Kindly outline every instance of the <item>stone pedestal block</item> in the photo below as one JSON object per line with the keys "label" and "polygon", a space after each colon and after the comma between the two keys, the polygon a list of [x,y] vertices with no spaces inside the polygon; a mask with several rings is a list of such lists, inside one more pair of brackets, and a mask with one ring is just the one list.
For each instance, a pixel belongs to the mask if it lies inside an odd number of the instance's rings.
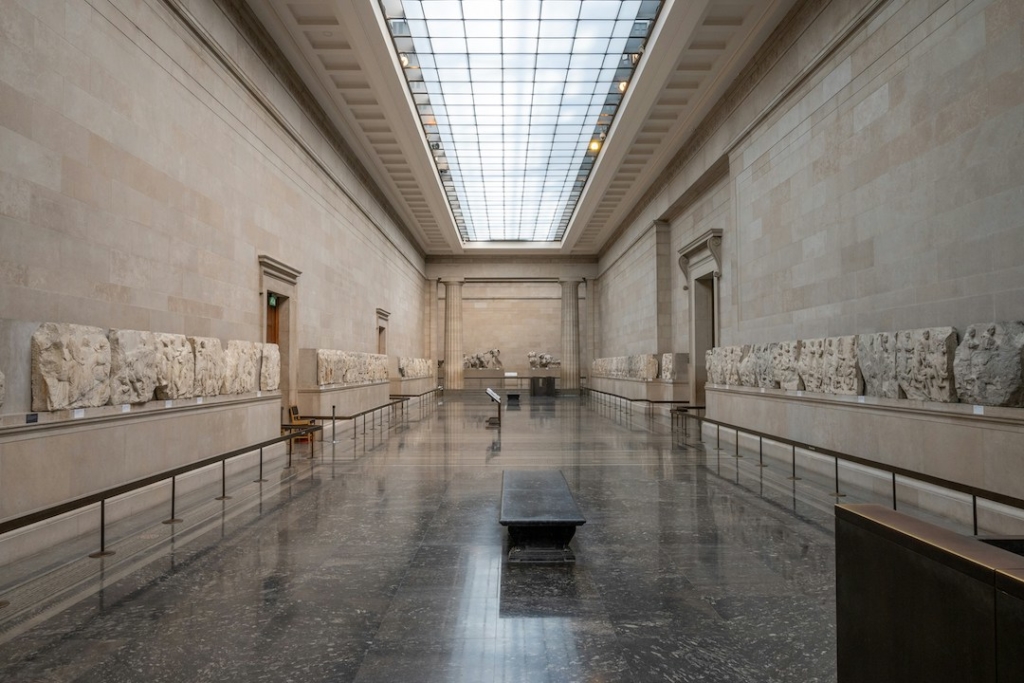
{"label": "stone pedestal block", "polygon": [[74,408],[105,406],[111,396],[109,379],[111,360],[110,347],[105,330],[98,328],[71,324],[43,323],[33,335],[31,342],[31,369],[32,407],[33,411],[49,411]]}
{"label": "stone pedestal block", "polygon": [[183,335],[156,333],[154,337],[157,360],[157,375],[155,395],[158,400],[169,400],[191,398],[195,391],[195,354],[189,340]]}
{"label": "stone pedestal block", "polygon": [[957,333],[953,327],[941,327],[898,332],[897,338],[897,380],[903,397],[914,400],[941,402],[957,402],[957,396],[954,384],[953,366],[957,344]]}
{"label": "stone pedestal block", "polygon": [[1024,321],[975,324],[967,328],[963,340],[955,350],[954,367],[956,390],[960,401],[978,405],[1017,407],[1024,407]]}
{"label": "stone pedestal block", "polygon": [[224,354],[220,340],[216,338],[190,337],[188,339],[193,348],[195,359],[195,382],[194,395],[198,397],[215,396],[219,394],[223,380],[224,368]]}
{"label": "stone pedestal block", "polygon": [[110,382],[110,405],[119,405],[144,403],[153,399],[158,380],[158,357],[155,336],[152,332],[131,330],[110,330],[108,334],[111,355]]}

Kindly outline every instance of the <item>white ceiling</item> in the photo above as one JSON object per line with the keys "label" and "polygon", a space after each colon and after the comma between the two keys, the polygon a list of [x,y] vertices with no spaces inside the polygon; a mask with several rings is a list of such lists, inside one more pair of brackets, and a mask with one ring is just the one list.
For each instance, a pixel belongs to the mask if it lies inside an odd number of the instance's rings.
{"label": "white ceiling", "polygon": [[549,243],[462,242],[458,233],[376,0],[324,0],[320,1],[246,0],[403,220],[422,252],[428,256],[507,254],[538,254],[566,256],[597,256],[646,192],[656,182],[692,132],[796,0],[667,0],[563,240]]}

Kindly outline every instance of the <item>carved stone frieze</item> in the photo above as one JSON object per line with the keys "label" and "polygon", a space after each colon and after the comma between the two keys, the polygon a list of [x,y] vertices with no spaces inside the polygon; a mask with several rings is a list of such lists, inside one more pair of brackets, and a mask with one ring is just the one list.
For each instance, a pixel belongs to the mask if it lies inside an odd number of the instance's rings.
{"label": "carved stone frieze", "polygon": [[43,411],[102,406],[110,399],[110,369],[111,361],[110,346],[105,330],[94,327],[62,323],[43,323],[31,338],[31,380],[32,410]]}
{"label": "carved stone frieze", "polygon": [[171,400],[193,397],[195,390],[195,354],[188,338],[183,335],[164,333],[155,333],[154,338],[157,360],[157,374],[155,392],[156,399]]}
{"label": "carved stone frieze", "polygon": [[961,342],[955,351],[954,370],[957,394],[962,402],[980,405],[1016,407],[1024,407],[1024,321],[977,324],[968,327]]}
{"label": "carved stone frieze", "polygon": [[773,344],[757,344],[750,347],[750,350],[740,362],[739,375],[741,386],[771,388],[775,387],[773,379],[774,375],[771,363],[771,356]]}
{"label": "carved stone frieze", "polygon": [[617,379],[652,380],[658,377],[658,361],[657,356],[650,354],[639,354],[630,356],[610,357],[596,359],[592,362],[591,373],[593,377],[603,377]]}
{"label": "carved stone frieze", "polygon": [[896,376],[896,333],[881,332],[858,335],[858,361],[864,381],[864,395],[885,398],[899,398],[899,386]]}
{"label": "carved stone frieze", "polygon": [[799,370],[803,347],[803,341],[798,340],[777,343],[771,354],[772,380],[779,388],[790,391],[799,391],[804,389]]}
{"label": "carved stone frieze", "polygon": [[829,338],[825,340],[825,363],[826,393],[838,395],[863,395],[864,382],[858,362],[858,348],[856,335]]}
{"label": "carved stone frieze", "polygon": [[684,353],[663,353],[661,357],[659,376],[662,380],[669,381],[682,381],[688,379],[688,354]]}
{"label": "carved stone frieze", "polygon": [[798,368],[800,379],[806,391],[810,392],[825,393],[827,384],[825,374],[825,357],[826,349],[825,338],[802,340],[802,343]]}
{"label": "carved stone frieze", "polygon": [[941,402],[957,402],[957,396],[954,384],[953,366],[957,344],[957,333],[953,327],[929,328],[899,332],[897,336],[897,377],[902,397],[914,400]]}
{"label": "carved stone frieze", "polygon": [[262,346],[262,354],[260,370],[260,382],[259,386],[262,391],[276,391],[280,388],[281,358],[280,350],[278,344],[264,343]]}
{"label": "carved stone frieze", "polygon": [[434,364],[431,359],[412,358],[399,357],[398,371],[401,377],[407,379],[423,378],[432,376],[432,371]]}
{"label": "carved stone frieze", "polygon": [[117,405],[145,403],[153,399],[158,379],[158,361],[155,335],[148,331],[126,330],[110,330],[108,334],[111,355],[110,378],[110,405]]}
{"label": "carved stone frieze", "polygon": [[217,396],[220,392],[224,373],[224,353],[220,339],[203,337],[188,337],[189,342],[192,346],[195,358],[194,376],[195,380],[193,395],[197,397]]}
{"label": "carved stone frieze", "polygon": [[259,386],[261,353],[256,342],[240,340],[229,340],[224,353],[224,371],[222,377],[220,394],[225,395],[231,395],[255,392]]}
{"label": "carved stone frieze", "polygon": [[317,362],[318,384],[323,385],[358,385],[382,382],[388,380],[387,355],[319,349],[317,353]]}

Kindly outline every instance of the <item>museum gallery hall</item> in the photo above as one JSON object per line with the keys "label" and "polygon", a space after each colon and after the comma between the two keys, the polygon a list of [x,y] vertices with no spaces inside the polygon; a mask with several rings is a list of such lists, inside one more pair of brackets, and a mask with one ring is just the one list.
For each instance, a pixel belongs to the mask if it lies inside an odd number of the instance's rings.
{"label": "museum gallery hall", "polygon": [[937,681],[1024,681],[1024,79],[1024,2],[1000,0],[0,0],[0,680],[29,681],[792,682]]}

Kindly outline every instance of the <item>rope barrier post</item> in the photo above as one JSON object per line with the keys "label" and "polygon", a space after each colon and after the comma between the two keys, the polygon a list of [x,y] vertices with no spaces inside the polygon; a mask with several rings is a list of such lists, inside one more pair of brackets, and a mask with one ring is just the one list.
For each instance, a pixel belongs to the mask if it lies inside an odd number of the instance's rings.
{"label": "rope barrier post", "polygon": [[172,476],[171,479],[172,486],[171,487],[171,511],[170,518],[161,523],[168,525],[179,523],[183,520],[176,517],[176,476]]}
{"label": "rope barrier post", "polygon": [[894,471],[892,474],[892,498],[893,510],[897,510],[897,497],[896,478],[896,474]]}
{"label": "rope barrier post", "polygon": [[226,500],[232,498],[226,494],[226,459],[221,459],[222,469],[222,487],[221,496],[214,499],[218,500]]}
{"label": "rope barrier post", "polygon": [[766,467],[763,460],[763,436],[759,435],[758,440],[759,438],[759,467]]}
{"label": "rope barrier post", "polygon": [[115,551],[110,551],[106,550],[105,541],[105,499],[100,501],[100,550],[89,555],[90,558],[98,558],[113,555]]}
{"label": "rope barrier post", "polygon": [[[308,439],[310,446],[310,454],[309,458],[312,459],[315,457],[315,449],[314,440],[311,432],[306,435],[308,435]],[[323,436],[323,431],[321,428],[321,443]]]}
{"label": "rope barrier post", "polygon": [[262,446],[259,450],[259,478],[256,480],[254,480],[254,483],[262,483],[267,481],[263,476],[263,450]]}
{"label": "rope barrier post", "polygon": [[738,459],[742,457],[739,453],[739,448],[740,432],[738,428],[735,430],[735,448],[734,457]]}

